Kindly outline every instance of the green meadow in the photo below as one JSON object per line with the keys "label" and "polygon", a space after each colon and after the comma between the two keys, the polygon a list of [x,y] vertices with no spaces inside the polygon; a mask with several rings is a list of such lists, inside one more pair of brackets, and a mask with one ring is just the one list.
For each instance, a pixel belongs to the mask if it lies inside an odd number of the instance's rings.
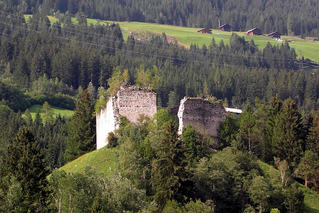
{"label": "green meadow", "polygon": [[[57,107],[51,106],[50,107],[53,117],[57,117],[59,114],[61,117],[70,118],[74,113],[74,111]],[[34,120],[35,118],[37,113],[39,113],[42,119],[46,118],[45,117],[45,110],[44,110],[42,105],[34,105],[27,109],[29,110],[31,115]]]}
{"label": "green meadow", "polygon": [[[232,34],[232,33],[236,33],[241,36],[244,36],[247,41],[254,40],[255,44],[261,49],[265,47],[269,41],[273,45],[280,45],[283,43],[277,40],[264,36],[246,36],[243,32],[225,32],[217,30],[212,30],[212,34],[205,34],[197,33],[198,28],[189,28],[177,26],[166,25],[150,23],[132,22],[114,22],[119,24],[123,32],[123,36],[126,37],[130,34],[130,32],[138,34],[141,33],[151,33],[160,35],[160,34],[164,33],[170,38],[176,39],[177,42],[182,45],[188,47],[192,44],[196,44],[200,46],[204,45],[208,46],[211,42],[213,38],[218,43],[223,40],[227,45]],[[309,41],[295,37],[282,36],[283,42],[286,40],[289,40],[289,45],[294,48],[298,56],[308,58],[314,61],[319,62],[319,41]],[[94,24],[94,19],[87,23],[91,23]]]}
{"label": "green meadow", "polygon": [[[188,48],[191,44],[195,44],[199,46],[205,45],[208,46],[211,42],[213,38],[218,43],[223,40],[225,44],[229,43],[229,40],[232,34],[235,33],[241,36],[244,36],[247,41],[254,40],[255,44],[261,49],[265,47],[268,42],[274,45],[280,45],[283,43],[281,42],[265,36],[247,36],[242,32],[225,32],[217,30],[212,30],[212,34],[205,34],[197,33],[198,28],[184,27],[160,24],[153,23],[135,22],[126,22],[109,21],[93,19],[87,19],[88,24],[94,24],[92,25],[100,24],[105,25],[111,23],[115,23],[119,24],[122,30],[123,36],[125,40],[132,33],[139,36],[143,38],[147,37],[151,35],[160,35],[164,32],[170,41],[176,41],[180,45]],[[302,39],[297,37],[291,36],[282,36],[283,42],[286,40],[289,41],[289,45],[294,48],[299,58],[303,57],[308,58],[316,62],[319,62],[319,41],[310,41]],[[58,21],[58,19],[52,16],[48,16],[51,23],[54,23]],[[72,18],[72,23],[77,24],[76,18]],[[25,15],[27,22],[31,15]]]}

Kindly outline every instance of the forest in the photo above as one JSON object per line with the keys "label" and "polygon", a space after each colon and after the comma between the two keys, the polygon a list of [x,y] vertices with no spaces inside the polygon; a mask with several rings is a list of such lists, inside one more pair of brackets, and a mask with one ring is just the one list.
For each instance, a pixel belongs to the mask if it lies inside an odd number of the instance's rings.
{"label": "forest", "polygon": [[[200,47],[193,45],[188,49],[169,42],[165,34],[141,42],[131,37],[124,41],[120,27],[116,24],[104,25],[88,25],[84,15],[77,15],[78,24],[73,24],[70,17],[79,12],[77,8],[70,10],[71,5],[81,5],[81,13],[91,17],[107,18],[97,12],[88,13],[86,1],[75,4],[70,1],[1,1],[0,24],[0,211],[15,212],[239,212],[309,212],[313,209],[319,209],[315,202],[309,207],[305,187],[315,193],[319,192],[319,113],[319,78],[316,70],[305,69],[309,59],[297,59],[296,53],[287,43],[277,46],[268,45],[262,50],[258,49],[253,41],[249,42],[234,33],[228,44],[212,42],[209,46]],[[109,137],[108,149],[116,152],[118,167],[108,175],[101,174],[89,167],[81,173],[70,173],[58,169],[67,163],[96,149],[95,114],[117,90],[123,84],[152,88],[157,94],[159,112],[152,118],[141,117],[137,127],[121,117],[121,128]],[[217,140],[199,134],[190,126],[185,128],[182,136],[178,136],[176,118],[170,114],[170,109],[176,107],[183,96],[200,97],[221,102],[226,106],[242,108],[245,112],[240,115],[229,115],[221,126]],[[50,112],[50,105],[74,110],[74,115],[69,119],[59,116],[55,118]],[[46,111],[43,118],[39,113],[33,119],[29,109],[34,104],[42,105]],[[58,23],[50,23],[46,15],[54,10],[60,10]],[[276,168],[279,175],[268,174],[263,170],[260,161]],[[33,13],[32,19],[25,21],[24,13]],[[225,9],[230,1],[225,1],[217,7]],[[130,5],[124,0],[116,5]],[[156,1],[159,8],[165,1]],[[97,1],[91,1],[92,9]],[[313,29],[304,33],[313,34]]]}
{"label": "forest", "polygon": [[88,17],[107,20],[126,21],[154,22],[158,23],[194,27],[218,27],[220,19],[221,24],[230,24],[235,31],[246,31],[255,27],[261,28],[264,33],[276,31],[282,34],[289,35],[314,36],[318,38],[319,34],[318,28],[319,26],[319,3],[315,0],[291,0],[288,2],[284,0],[203,0],[196,1],[192,0],[167,0],[163,1],[157,0],[153,1],[145,0],[133,1],[135,0],[91,0],[93,1],[79,0],[4,0],[3,4],[9,1],[9,5],[18,5],[19,9],[22,13],[33,13],[40,10],[48,14],[53,14],[57,12],[67,13],[74,15],[78,13]]}

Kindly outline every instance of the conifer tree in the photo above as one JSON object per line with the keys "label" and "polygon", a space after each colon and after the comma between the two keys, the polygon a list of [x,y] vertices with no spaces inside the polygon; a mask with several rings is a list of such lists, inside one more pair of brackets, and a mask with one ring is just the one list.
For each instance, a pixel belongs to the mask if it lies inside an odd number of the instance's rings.
{"label": "conifer tree", "polygon": [[54,121],[53,112],[52,108],[51,107],[48,103],[49,102],[45,101],[42,107],[44,111],[44,119],[46,123],[50,122],[49,123]]}
{"label": "conifer tree", "polygon": [[74,115],[71,120],[68,126],[68,137],[66,146],[65,157],[65,161],[70,161],[80,156],[81,155],[94,150],[96,146],[96,137],[94,109],[94,105],[93,105],[91,96],[87,90],[84,90],[77,101],[76,108]]}
{"label": "conifer tree", "polygon": [[46,164],[44,160],[44,156],[41,152],[41,149],[39,145],[35,140],[33,134],[29,131],[24,129],[20,131],[14,140],[12,144],[8,147],[8,151],[4,161],[6,173],[8,177],[21,187],[21,191],[20,196],[21,202],[19,202],[17,209],[23,209],[23,212],[44,212],[47,210],[48,202],[49,192],[47,188],[48,183],[46,178],[49,173]]}
{"label": "conifer tree", "polygon": [[156,157],[152,164],[152,180],[151,180],[155,194],[154,196],[157,203],[162,207],[164,206],[166,201],[174,199],[180,202],[183,202],[185,197],[183,196],[191,195],[186,192],[192,184],[188,181],[189,175],[186,168],[187,164],[186,158],[184,153],[186,152],[183,142],[178,138],[177,131],[177,127],[175,121],[169,121],[165,124],[165,128],[160,137],[160,140],[155,149]]}
{"label": "conifer tree", "polygon": [[273,144],[274,152],[275,156],[280,158],[282,160],[287,160],[292,169],[297,166],[302,155],[304,144],[304,136],[303,132],[304,132],[301,115],[298,110],[296,105],[294,101],[288,98],[284,103],[282,109],[275,122],[273,140]]}
{"label": "conifer tree", "polygon": [[316,153],[319,153],[319,113],[317,112],[312,112],[311,118],[312,120],[311,125],[309,129],[309,133],[307,134],[306,145],[306,150],[309,150]]}
{"label": "conifer tree", "polygon": [[191,165],[197,162],[202,158],[204,157],[208,157],[210,153],[210,149],[208,141],[199,134],[192,126],[188,125],[183,131],[182,135],[182,139],[184,143],[185,149],[185,154],[188,164]]}

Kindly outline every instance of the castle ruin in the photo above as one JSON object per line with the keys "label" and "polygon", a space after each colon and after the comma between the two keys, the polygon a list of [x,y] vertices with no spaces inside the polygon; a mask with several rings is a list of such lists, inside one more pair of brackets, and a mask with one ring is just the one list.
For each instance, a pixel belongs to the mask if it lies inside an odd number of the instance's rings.
{"label": "castle ruin", "polygon": [[[109,99],[106,105],[106,108],[97,113],[96,118],[97,149],[100,149],[108,144],[107,138],[109,133],[113,132],[120,127],[120,116],[125,116],[131,123],[136,124],[140,116],[143,115],[151,117],[157,112],[156,99],[156,93],[150,90],[144,89],[134,86],[129,86],[125,87],[121,87],[117,94]],[[188,125],[190,125],[201,134],[208,135],[214,138],[218,138],[218,129],[221,122],[225,120],[227,112],[237,113],[241,113],[241,110],[229,108],[224,108],[221,103],[211,103],[210,101],[199,98],[194,98],[186,97],[181,100],[177,116],[179,121],[179,126],[178,133],[182,134],[183,129]]]}
{"label": "castle ruin", "polygon": [[97,150],[107,145],[107,138],[109,133],[114,131],[119,128],[120,124],[120,116],[125,116],[131,123],[136,124],[138,119],[142,114],[151,117],[157,112],[156,99],[156,93],[152,91],[144,89],[134,86],[129,86],[125,87],[121,87],[115,96],[111,97],[107,103],[106,108],[97,113],[96,120]]}
{"label": "castle ruin", "polygon": [[194,129],[202,134],[208,135],[216,139],[218,135],[218,129],[221,122],[225,120],[226,116],[226,112],[225,109],[221,103],[212,103],[209,101],[198,98],[194,98],[186,97],[181,100],[178,112],[179,126],[178,134],[182,134],[183,128],[190,124]]}

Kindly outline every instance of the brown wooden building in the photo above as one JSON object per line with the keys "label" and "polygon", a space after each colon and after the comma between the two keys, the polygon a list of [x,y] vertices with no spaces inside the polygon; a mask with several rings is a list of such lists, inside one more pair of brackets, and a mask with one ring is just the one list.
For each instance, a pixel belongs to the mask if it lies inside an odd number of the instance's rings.
{"label": "brown wooden building", "polygon": [[244,33],[247,35],[262,35],[262,33],[260,29],[258,28],[254,28],[250,30],[249,30],[246,32]]}
{"label": "brown wooden building", "polygon": [[281,34],[277,32],[273,32],[265,35],[272,38],[279,38],[277,39],[281,38]]}
{"label": "brown wooden building", "polygon": [[231,26],[229,24],[225,24],[220,26],[219,25],[219,30],[224,31],[231,31]]}
{"label": "brown wooden building", "polygon": [[204,28],[197,31],[199,33],[203,33],[212,34],[212,30],[207,28]]}

